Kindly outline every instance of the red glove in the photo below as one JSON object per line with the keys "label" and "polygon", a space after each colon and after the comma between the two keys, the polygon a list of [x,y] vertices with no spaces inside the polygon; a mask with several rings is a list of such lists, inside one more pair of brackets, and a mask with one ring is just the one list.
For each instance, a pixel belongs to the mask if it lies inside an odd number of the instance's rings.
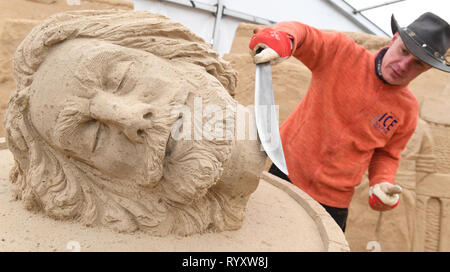
{"label": "red glove", "polygon": [[276,63],[291,56],[293,44],[293,37],[286,32],[274,30],[273,28],[268,27],[256,32],[251,39],[249,46],[254,56],[255,63],[259,63],[271,61]]}
{"label": "red glove", "polygon": [[369,204],[372,209],[379,211],[385,211],[390,210],[394,208],[398,205],[399,201],[399,195],[402,191],[401,187],[397,185],[393,185],[388,182],[382,182],[369,188]]}

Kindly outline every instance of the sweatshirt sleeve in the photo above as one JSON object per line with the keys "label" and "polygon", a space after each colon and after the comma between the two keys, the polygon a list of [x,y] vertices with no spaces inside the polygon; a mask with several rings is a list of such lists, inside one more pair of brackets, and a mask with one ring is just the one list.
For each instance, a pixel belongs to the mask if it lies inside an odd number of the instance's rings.
{"label": "sweatshirt sleeve", "polygon": [[387,144],[382,148],[375,149],[374,153],[372,156],[369,167],[369,174],[370,186],[373,186],[378,183],[385,181],[394,184],[395,180],[395,176],[398,168],[401,156],[400,154],[406,146],[408,142],[415,130],[418,119],[417,111],[411,110],[410,120],[406,124],[398,129]]}
{"label": "sweatshirt sleeve", "polygon": [[[338,51],[348,50],[349,55],[354,48],[355,44],[353,40],[345,34],[338,32],[325,32],[299,22],[294,21],[278,22],[273,28],[276,30],[285,32],[289,34],[293,37],[293,48],[292,55],[298,59],[308,67],[312,71],[319,68],[332,60],[334,61]],[[339,52],[339,55],[345,56],[345,52]]]}

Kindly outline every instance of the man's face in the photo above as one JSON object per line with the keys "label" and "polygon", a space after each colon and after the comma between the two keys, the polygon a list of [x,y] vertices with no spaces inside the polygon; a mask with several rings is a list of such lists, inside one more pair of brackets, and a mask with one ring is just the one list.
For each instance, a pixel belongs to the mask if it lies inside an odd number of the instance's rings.
{"label": "man's face", "polygon": [[92,166],[101,172],[116,178],[131,180],[143,185],[150,185],[159,181],[163,174],[162,168],[171,126],[175,120],[171,117],[170,104],[184,103],[186,91],[190,91],[190,84],[186,84],[184,75],[166,60],[144,51],[127,48],[100,41],[78,39],[64,42],[53,49],[37,71],[32,86],[32,92],[30,104],[31,121],[40,135],[49,145],[67,155]]}
{"label": "man's face", "polygon": [[395,85],[406,85],[415,78],[422,73],[426,71],[431,68],[431,66],[422,61],[409,52],[405,45],[397,33],[390,42],[389,47],[383,59],[382,64],[381,70],[383,78],[390,84]]}

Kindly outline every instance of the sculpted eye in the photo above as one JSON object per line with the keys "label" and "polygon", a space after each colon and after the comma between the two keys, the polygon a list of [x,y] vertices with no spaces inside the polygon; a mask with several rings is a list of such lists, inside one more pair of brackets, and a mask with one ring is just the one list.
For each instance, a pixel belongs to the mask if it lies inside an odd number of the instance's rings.
{"label": "sculpted eye", "polygon": [[100,140],[102,135],[105,131],[106,127],[103,123],[97,120],[94,119],[89,121],[86,124],[90,132],[90,148],[91,152],[95,152],[99,145]]}
{"label": "sculpted eye", "polygon": [[125,94],[131,91],[135,87],[135,82],[132,75],[131,75],[130,71],[134,63],[133,61],[123,61],[111,66],[107,68],[107,73],[104,78],[103,82],[104,90],[116,94]]}
{"label": "sculpted eye", "polygon": [[97,121],[96,123],[96,127],[95,131],[96,131],[94,135],[95,135],[92,146],[92,151],[93,153],[96,149],[98,145],[100,133],[101,127],[101,123]]}

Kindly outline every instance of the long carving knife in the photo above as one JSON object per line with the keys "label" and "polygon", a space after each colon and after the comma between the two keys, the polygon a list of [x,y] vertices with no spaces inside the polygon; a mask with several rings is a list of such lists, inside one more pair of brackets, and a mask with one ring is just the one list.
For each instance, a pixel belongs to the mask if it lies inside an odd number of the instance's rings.
{"label": "long carving knife", "polygon": [[256,64],[255,87],[255,116],[258,135],[265,152],[276,166],[284,173],[288,176],[288,172],[283,150],[281,139],[279,131],[279,126],[277,112],[277,108],[275,105],[272,80],[272,73],[270,63],[264,63]]}

